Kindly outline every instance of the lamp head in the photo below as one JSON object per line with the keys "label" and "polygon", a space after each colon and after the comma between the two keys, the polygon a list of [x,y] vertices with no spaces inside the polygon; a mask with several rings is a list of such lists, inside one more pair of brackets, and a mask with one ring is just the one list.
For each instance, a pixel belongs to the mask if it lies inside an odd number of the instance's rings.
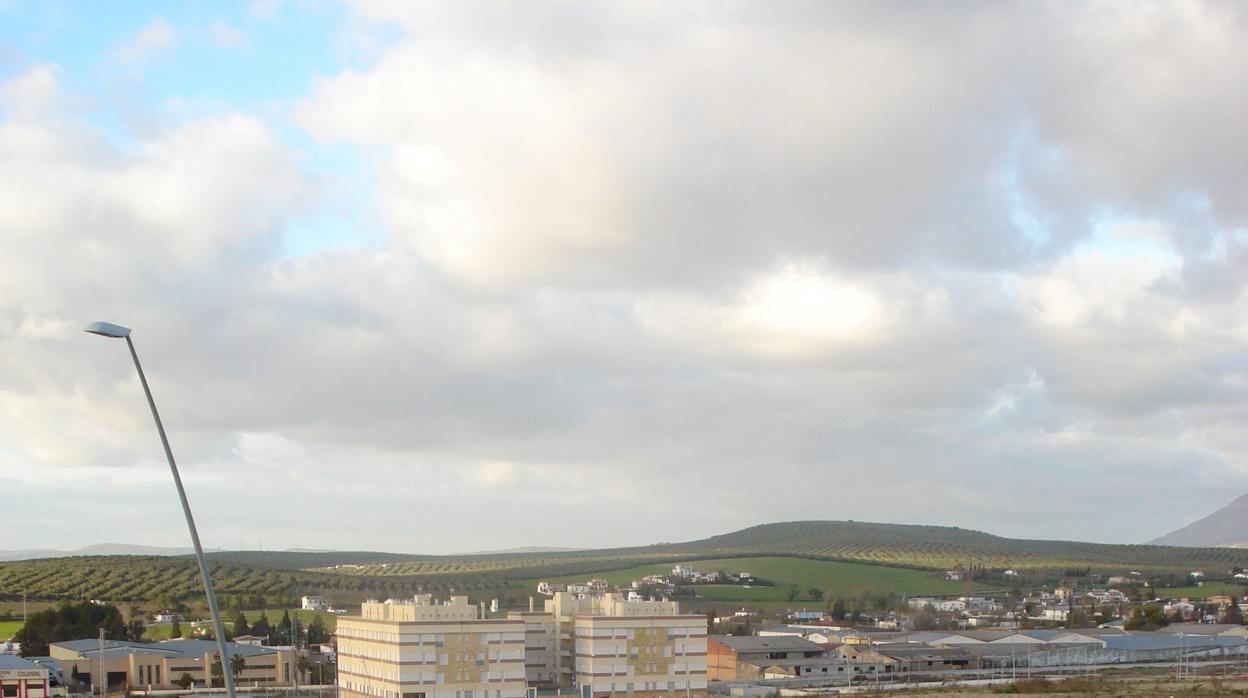
{"label": "lamp head", "polygon": [[106,322],[98,321],[88,325],[84,330],[89,333],[112,338],[127,338],[130,334],[131,330],[125,327]]}

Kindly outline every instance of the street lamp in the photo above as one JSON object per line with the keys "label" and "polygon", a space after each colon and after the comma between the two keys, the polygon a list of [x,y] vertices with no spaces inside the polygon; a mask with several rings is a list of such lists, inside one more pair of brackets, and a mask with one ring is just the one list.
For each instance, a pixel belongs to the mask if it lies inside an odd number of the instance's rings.
{"label": "street lamp", "polygon": [[184,488],[166,435],[149,387],[130,336],[131,329],[106,322],[93,322],[85,328],[86,332],[110,338],[120,338],[125,339],[154,419],[179,497],[195,551],[214,625],[216,639],[222,662],[222,673],[228,698],[236,698],[233,676],[229,670],[230,658],[225,637],[224,628],[213,589],[210,574]]}

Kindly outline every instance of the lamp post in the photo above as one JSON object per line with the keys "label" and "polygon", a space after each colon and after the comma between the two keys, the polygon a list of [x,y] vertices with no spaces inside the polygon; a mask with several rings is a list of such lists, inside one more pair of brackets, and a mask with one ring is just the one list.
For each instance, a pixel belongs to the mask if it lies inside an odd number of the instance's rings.
{"label": "lamp post", "polygon": [[[210,574],[184,488],[161,420],[130,336],[131,329],[106,322],[93,322],[85,328],[86,332],[110,338],[120,338],[125,340],[145,394],[170,468],[192,541],[214,625],[216,639],[222,663],[222,674],[228,698],[237,698],[232,674],[228,669],[230,662],[224,628],[213,589]],[[211,671],[208,677],[211,682]]]}

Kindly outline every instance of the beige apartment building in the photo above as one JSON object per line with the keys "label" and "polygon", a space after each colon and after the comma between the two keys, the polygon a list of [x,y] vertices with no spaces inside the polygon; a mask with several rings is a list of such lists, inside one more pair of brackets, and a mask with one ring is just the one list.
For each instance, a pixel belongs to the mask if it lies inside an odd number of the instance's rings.
{"label": "beige apartment building", "polygon": [[551,613],[530,610],[526,612],[508,612],[508,618],[512,620],[521,620],[524,624],[525,648],[525,667],[526,681],[529,687],[553,688],[557,686],[556,647],[554,617]]}
{"label": "beige apartment building", "polygon": [[424,594],[407,601],[365,602],[359,617],[341,617],[337,623],[339,693],[344,698],[524,698],[526,694],[525,669],[525,623],[520,620],[482,618],[466,596],[453,596],[449,602],[435,603],[430,595]]}
{"label": "beige apartment building", "polygon": [[681,615],[677,602],[629,600],[616,593],[580,596],[561,591],[545,602],[545,613],[513,613],[509,616],[526,624],[526,649],[532,647],[536,655],[526,662],[531,687],[575,688],[583,698],[595,698],[612,695],[657,696],[706,696],[707,687],[706,643],[707,619],[700,615]]}

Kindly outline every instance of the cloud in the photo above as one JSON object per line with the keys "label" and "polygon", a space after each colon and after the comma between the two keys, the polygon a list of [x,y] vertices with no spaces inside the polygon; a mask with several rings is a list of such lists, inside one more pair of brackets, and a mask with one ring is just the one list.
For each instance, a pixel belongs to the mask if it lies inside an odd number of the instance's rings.
{"label": "cloud", "polygon": [[126,64],[142,63],[156,56],[169,52],[176,46],[178,39],[178,33],[174,25],[165,18],[157,17],[142,27],[137,34],[119,47],[116,54],[119,61]]}
{"label": "cloud", "polygon": [[[125,494],[127,476],[156,487],[159,455],[125,352],[77,331],[93,318],[130,324],[206,524],[228,546],[250,535],[246,513],[271,501],[238,491],[280,492],[292,502],[334,500],[346,515],[324,545],[438,552],[532,545],[624,545],[712,534],[771,519],[848,518],[973,526],[1008,535],[1144,541],[1175,525],[1136,504],[1164,497],[1182,512],[1204,509],[1210,487],[1248,487],[1242,444],[1248,416],[1248,249],[1243,193],[1248,159],[1237,107],[1248,71],[1232,54],[1248,32],[1235,5],[1066,6],[1011,3],[923,6],[530,3],[523,5],[362,3],[364,20],[393,24],[400,35],[373,62],[322,74],[290,117],[319,141],[315,147],[253,113],[185,114],[119,144],[70,98],[54,67],[33,68],[0,86],[0,235],[0,480],[35,471],[93,473],[97,490]],[[375,232],[375,244],[286,256],[284,237],[363,180],[377,192],[361,208],[333,212]],[[294,505],[265,545],[301,545],[324,511]],[[311,174],[307,161],[339,147],[358,156],[366,171]],[[428,529],[429,521],[453,522],[454,539]],[[1094,508],[1070,490],[1109,494]],[[66,509],[54,535],[75,535]],[[700,512],[673,529],[671,512]]]}
{"label": "cloud", "polygon": [[246,33],[240,29],[229,24],[219,21],[213,23],[209,31],[208,36],[211,43],[218,47],[226,49],[236,49],[246,46],[249,42]]}

